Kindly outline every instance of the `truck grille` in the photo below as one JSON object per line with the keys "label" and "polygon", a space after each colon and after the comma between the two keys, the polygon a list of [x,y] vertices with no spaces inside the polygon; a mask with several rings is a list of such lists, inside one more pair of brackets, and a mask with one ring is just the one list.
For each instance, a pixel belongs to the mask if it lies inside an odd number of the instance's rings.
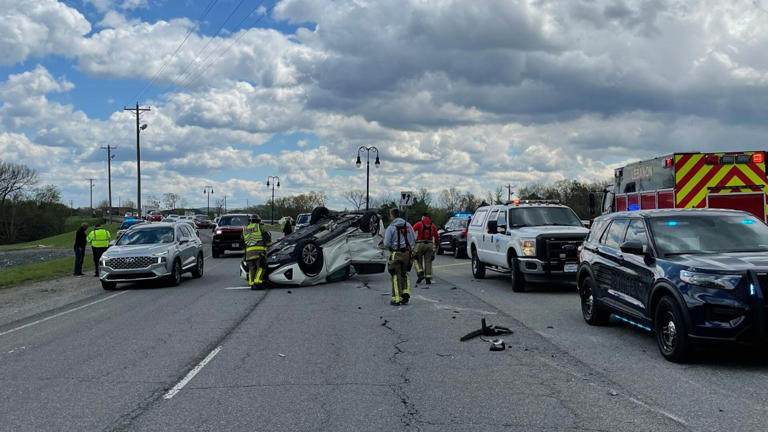
{"label": "truck grille", "polygon": [[544,235],[537,238],[537,252],[538,258],[546,262],[555,261],[577,261],[578,246],[582,244],[586,235],[568,236],[569,237]]}
{"label": "truck grille", "polygon": [[114,269],[137,269],[149,267],[149,266],[158,262],[156,257],[141,256],[139,257],[127,257],[111,258],[106,261],[106,265]]}
{"label": "truck grille", "polygon": [[224,231],[220,234],[216,234],[216,241],[233,242],[239,242],[242,236],[242,231]]}

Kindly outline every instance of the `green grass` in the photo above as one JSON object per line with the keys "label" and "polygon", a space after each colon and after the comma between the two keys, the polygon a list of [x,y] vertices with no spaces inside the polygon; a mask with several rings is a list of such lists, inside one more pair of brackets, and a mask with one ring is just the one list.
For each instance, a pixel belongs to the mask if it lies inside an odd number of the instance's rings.
{"label": "green grass", "polygon": [[87,223],[91,227],[95,226],[95,225],[104,221],[100,218],[88,218],[80,216],[70,216],[65,220],[64,229],[65,232],[74,232],[79,228],[82,223]]}
{"label": "green grass", "polygon": [[[13,267],[9,269],[0,271],[0,288],[5,288],[25,282],[38,281],[45,280],[67,275],[71,275],[74,267],[74,254],[73,256],[54,260]],[[94,266],[91,255],[86,255],[84,260],[83,271],[89,278]]]}
{"label": "green grass", "polygon": [[[0,246],[0,251],[34,248],[40,245],[42,245],[54,248],[71,248],[74,244],[75,234],[76,230],[50,237],[28,242]],[[114,238],[119,225],[117,224],[105,224],[103,227],[109,230]]]}

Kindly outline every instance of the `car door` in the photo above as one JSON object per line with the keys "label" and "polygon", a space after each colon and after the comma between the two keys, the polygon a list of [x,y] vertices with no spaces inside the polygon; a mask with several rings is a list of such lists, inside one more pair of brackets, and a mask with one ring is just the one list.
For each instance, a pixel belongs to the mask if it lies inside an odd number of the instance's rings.
{"label": "car door", "polygon": [[[623,253],[623,261],[619,275],[621,279],[615,286],[616,290],[623,294],[622,301],[640,315],[648,317],[647,303],[653,279],[653,262],[645,255]],[[651,252],[644,219],[631,219],[623,242],[636,241],[643,245],[644,250]]]}
{"label": "car door", "polygon": [[182,263],[182,267],[186,267],[192,264],[192,263],[196,257],[193,254],[195,249],[195,245],[193,241],[194,234],[192,234],[190,228],[185,224],[179,225],[179,242],[180,256]]}
{"label": "car door", "polygon": [[440,231],[439,240],[440,238],[440,247],[444,250],[452,250],[451,242],[452,236],[454,230],[453,225],[454,227],[454,220],[452,217],[446,224],[444,230]]}
{"label": "car door", "polygon": [[615,288],[616,281],[621,263],[623,258],[619,249],[620,245],[624,238],[627,227],[629,223],[628,219],[619,218],[621,219],[614,219],[606,230],[601,238],[597,248],[595,263],[593,265],[593,270],[595,274],[595,281],[599,288],[601,293],[601,297],[611,300],[617,301],[619,297]]}
{"label": "car door", "polygon": [[497,227],[497,233],[491,237],[492,243],[492,252],[493,256],[492,263],[498,266],[504,267],[508,267],[507,258],[507,248],[509,244],[509,234],[507,224],[507,208],[500,208],[496,217]]}

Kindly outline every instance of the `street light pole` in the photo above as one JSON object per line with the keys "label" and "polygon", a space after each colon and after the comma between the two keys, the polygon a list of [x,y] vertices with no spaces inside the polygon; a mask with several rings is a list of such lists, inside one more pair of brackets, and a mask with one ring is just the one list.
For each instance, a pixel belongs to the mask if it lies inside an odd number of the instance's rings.
{"label": "street light pole", "polygon": [[214,193],[213,187],[207,184],[204,188],[204,192],[207,196],[207,214],[210,218],[210,195]]}
{"label": "street light pole", "polygon": [[366,213],[369,209],[369,200],[370,158],[370,152],[374,151],[376,155],[375,162],[375,168],[379,168],[380,164],[379,156],[379,152],[377,148],[373,146],[369,147],[361,146],[358,150],[356,165],[359,168],[361,165],[361,160],[360,155],[362,151],[365,151],[367,155],[366,170]]}
{"label": "street light pole", "polygon": [[274,201],[275,187],[280,188],[280,180],[278,176],[268,176],[266,186],[270,188],[270,182],[271,180],[272,194],[271,212],[270,219],[272,224],[274,224],[275,211],[274,208]]}

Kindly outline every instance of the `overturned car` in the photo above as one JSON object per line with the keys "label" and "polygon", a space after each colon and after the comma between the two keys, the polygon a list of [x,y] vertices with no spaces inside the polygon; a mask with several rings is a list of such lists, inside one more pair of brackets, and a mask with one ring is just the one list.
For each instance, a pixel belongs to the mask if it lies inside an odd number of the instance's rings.
{"label": "overturned car", "polygon": [[[383,239],[384,226],[376,212],[332,214],[326,207],[318,207],[312,213],[309,225],[275,242],[267,251],[267,260],[266,279],[270,284],[285,285],[313,285],[345,279],[356,273],[361,274],[384,273],[388,256],[380,246]],[[247,280],[247,265],[243,259],[240,268],[240,277]]]}

